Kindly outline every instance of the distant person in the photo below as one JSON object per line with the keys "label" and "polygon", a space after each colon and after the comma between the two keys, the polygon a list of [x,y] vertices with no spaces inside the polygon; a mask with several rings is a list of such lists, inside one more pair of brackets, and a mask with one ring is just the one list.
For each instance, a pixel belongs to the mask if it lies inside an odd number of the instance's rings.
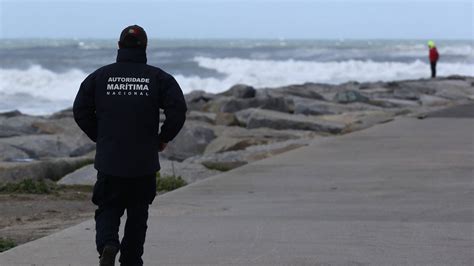
{"label": "distant person", "polygon": [[[96,245],[100,260],[99,265],[114,265],[116,255],[120,250],[120,265],[143,265],[142,258],[147,227],[148,209],[156,195],[156,173],[160,168],[158,151],[163,151],[167,145],[178,133],[184,124],[187,107],[180,86],[172,76],[159,68],[148,65],[146,56],[147,36],[143,28],[133,24],[122,31],[118,44],[119,48],[116,63],[99,68],[91,74],[82,82],[73,106],[74,118],[79,126],[96,145],[95,167],[98,171],[91,201],[99,207],[95,212],[96,230]],[[127,217],[123,239],[119,240],[119,231],[120,219],[126,209]],[[164,110],[166,118],[159,133],[160,108]]]}
{"label": "distant person", "polygon": [[428,43],[429,51],[429,57],[431,68],[431,77],[434,78],[436,77],[436,68],[437,62],[439,58],[439,54],[436,47],[434,42],[433,41],[429,41]]}

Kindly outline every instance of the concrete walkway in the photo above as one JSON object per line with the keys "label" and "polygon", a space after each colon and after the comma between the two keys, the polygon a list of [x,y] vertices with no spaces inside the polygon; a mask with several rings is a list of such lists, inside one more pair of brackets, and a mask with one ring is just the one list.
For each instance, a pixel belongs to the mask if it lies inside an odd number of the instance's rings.
{"label": "concrete walkway", "polygon": [[[147,265],[474,265],[473,200],[474,149],[473,144],[474,118],[440,118],[420,119],[406,118],[349,135],[318,140],[311,146],[302,148],[207,179],[159,197],[151,210],[144,260]],[[69,229],[15,248],[0,255],[0,265],[98,265],[95,251],[93,221],[88,221]]]}

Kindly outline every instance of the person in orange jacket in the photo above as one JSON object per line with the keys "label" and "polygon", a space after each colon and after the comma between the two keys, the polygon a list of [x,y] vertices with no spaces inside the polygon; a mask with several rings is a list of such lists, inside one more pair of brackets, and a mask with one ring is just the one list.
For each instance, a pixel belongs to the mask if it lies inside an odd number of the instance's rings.
{"label": "person in orange jacket", "polygon": [[431,68],[431,77],[434,78],[436,77],[436,65],[439,58],[439,54],[435,45],[433,41],[429,41],[428,43],[429,51],[429,57]]}

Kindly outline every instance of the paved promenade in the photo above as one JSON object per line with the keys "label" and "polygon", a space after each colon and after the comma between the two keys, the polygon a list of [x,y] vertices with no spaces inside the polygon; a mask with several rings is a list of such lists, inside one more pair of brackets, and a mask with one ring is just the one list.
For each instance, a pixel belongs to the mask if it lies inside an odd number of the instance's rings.
{"label": "paved promenade", "polygon": [[[404,118],[345,136],[318,139],[314,144],[207,179],[159,197],[151,209],[144,265],[393,265],[474,265],[474,139],[474,119],[470,116],[458,117],[439,113],[423,120]],[[26,244],[0,254],[0,265],[98,265],[94,244],[94,226],[91,220],[58,233]]]}

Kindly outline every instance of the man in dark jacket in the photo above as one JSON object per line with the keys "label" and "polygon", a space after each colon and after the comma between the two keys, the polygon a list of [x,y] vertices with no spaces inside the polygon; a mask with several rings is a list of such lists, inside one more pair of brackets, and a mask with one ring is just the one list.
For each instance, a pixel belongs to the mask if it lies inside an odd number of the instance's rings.
{"label": "man in dark jacket", "polygon": [[[73,106],[74,118],[79,126],[96,145],[95,168],[99,170],[91,201],[99,207],[95,212],[96,230],[96,244],[100,257],[100,265],[114,265],[115,257],[120,249],[120,265],[143,265],[142,257],[147,227],[148,208],[156,196],[156,172],[160,169],[158,151],[163,151],[168,143],[176,136],[183,126],[187,109],[183,94],[178,84],[171,75],[158,68],[146,64],[147,60],[146,56],[147,38],[145,31],[140,26],[134,25],[124,29],[120,36],[117,62],[100,68],[92,73],[82,82]],[[127,213],[124,235],[120,243],[118,234],[121,217],[126,209]],[[159,119],[160,109],[164,110],[166,118],[159,131]]]}

